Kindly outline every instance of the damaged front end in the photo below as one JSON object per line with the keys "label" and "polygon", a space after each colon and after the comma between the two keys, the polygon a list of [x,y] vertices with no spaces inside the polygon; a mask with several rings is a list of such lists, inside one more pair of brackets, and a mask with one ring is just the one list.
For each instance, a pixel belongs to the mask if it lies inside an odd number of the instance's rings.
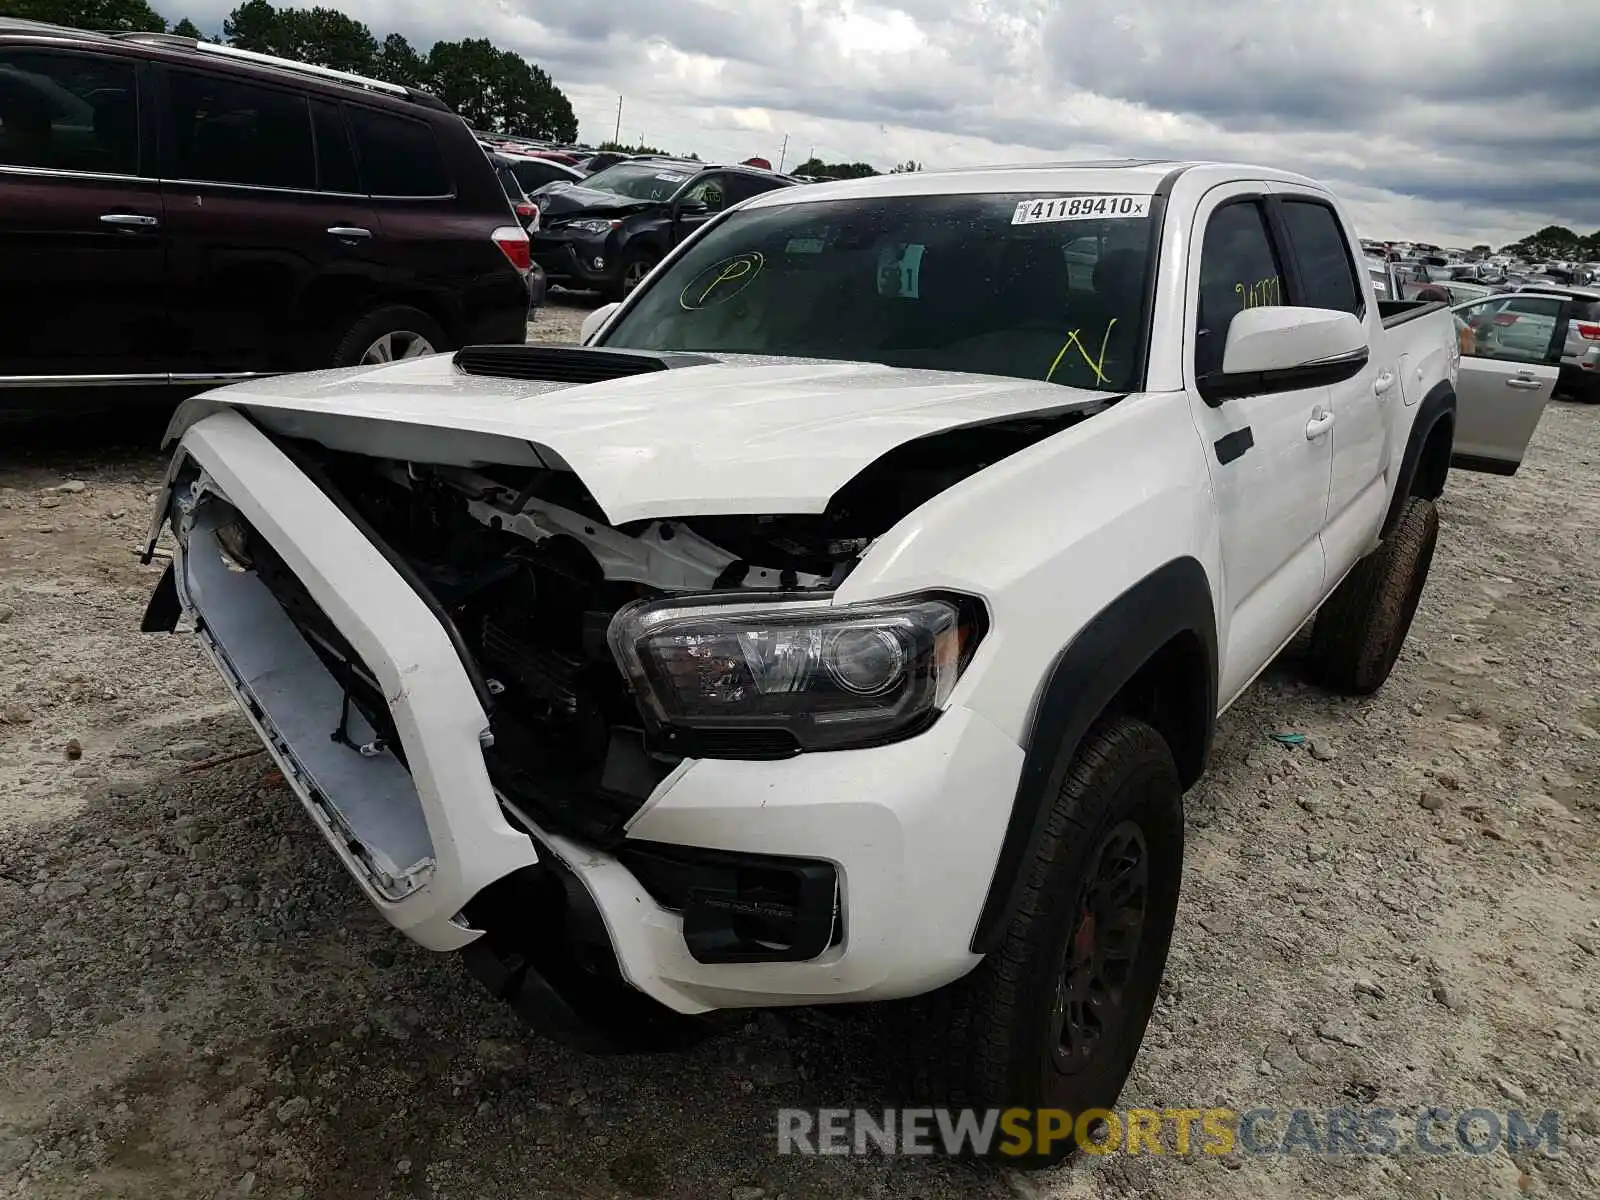
{"label": "damaged front end", "polygon": [[[841,488],[821,513],[699,515],[611,524],[575,472],[520,462],[443,463],[358,453],[263,429],[242,412],[222,410],[188,425],[171,474],[169,513],[180,547],[147,615],[146,628],[172,628],[180,606],[292,786],[362,888],[390,921],[429,948],[463,950],[476,975],[533,1019],[596,1047],[678,1039],[686,1016],[724,1005],[723,995],[775,996],[760,983],[707,983],[705,966],[828,963],[843,953],[850,916],[835,855],[714,835],[687,844],[635,835],[633,827],[697,760],[779,761],[814,752],[893,745],[931,727],[986,631],[987,612],[976,598],[939,592],[844,606],[833,595],[884,532],[931,497],[1083,416],[1025,417],[918,439],[891,450]],[[638,959],[664,965],[646,978]]]}

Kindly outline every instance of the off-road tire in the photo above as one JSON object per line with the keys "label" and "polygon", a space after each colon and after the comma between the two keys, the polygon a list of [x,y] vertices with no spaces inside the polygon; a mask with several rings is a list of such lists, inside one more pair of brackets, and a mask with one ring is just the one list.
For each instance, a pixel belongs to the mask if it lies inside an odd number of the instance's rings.
{"label": "off-road tire", "polygon": [[1438,509],[1432,500],[1409,498],[1394,527],[1379,548],[1360,561],[1324,604],[1313,624],[1309,661],[1312,677],[1325,688],[1347,695],[1369,695],[1386,681],[1398,657],[1416,611],[1436,547],[1439,527]]}
{"label": "off-road tire", "polygon": [[343,367],[359,365],[366,350],[386,334],[409,332],[421,335],[431,344],[435,353],[452,349],[445,331],[435,319],[419,309],[405,305],[387,305],[367,313],[352,324],[334,349],[330,366]]}
{"label": "off-road tire", "polygon": [[[1096,723],[1073,756],[1051,807],[1044,841],[1030,864],[1022,897],[1001,942],[969,975],[935,992],[897,1006],[894,1034],[905,1057],[902,1085],[909,1101],[975,1108],[1061,1108],[1073,1114],[1114,1105],[1130,1072],[1158,993],[1172,933],[1181,880],[1183,845],[1182,788],[1169,746],[1149,724],[1116,715]],[[1111,1020],[1096,1051],[1071,1075],[1057,1069],[1054,1017],[1064,958],[1087,910],[1085,891],[1102,840],[1131,820],[1143,834],[1148,861],[1146,900],[1137,950]],[[1062,1160],[1077,1147],[1069,1136],[1043,1157],[1033,1153],[1022,1160],[1035,1165]]]}

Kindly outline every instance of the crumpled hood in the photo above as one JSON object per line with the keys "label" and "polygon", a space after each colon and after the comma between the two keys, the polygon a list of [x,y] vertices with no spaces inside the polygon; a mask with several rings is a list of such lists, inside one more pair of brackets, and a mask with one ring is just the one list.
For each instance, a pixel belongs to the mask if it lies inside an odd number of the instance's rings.
{"label": "crumpled hood", "polygon": [[897,445],[943,431],[1029,414],[1052,414],[1104,404],[1111,396],[1038,381],[857,363],[723,355],[716,362],[585,384],[539,382],[464,374],[447,354],[402,362],[250,381],[196,396],[177,410],[167,440],[222,406],[241,409],[267,430],[369,455],[471,465],[495,462],[540,465],[575,472],[612,523],[695,515],[821,513],[840,487]]}
{"label": "crumpled hood", "polygon": [[554,221],[589,213],[597,215],[635,210],[643,208],[664,207],[665,201],[639,200],[609,192],[588,188],[580,183],[571,183],[564,186],[552,188],[550,184],[540,188],[534,195],[541,211],[541,220],[545,222]]}

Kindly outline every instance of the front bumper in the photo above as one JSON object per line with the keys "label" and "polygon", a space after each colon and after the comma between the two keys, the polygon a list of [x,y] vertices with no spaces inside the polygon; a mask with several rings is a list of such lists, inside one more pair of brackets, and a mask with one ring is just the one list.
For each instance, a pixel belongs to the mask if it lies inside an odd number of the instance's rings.
{"label": "front bumper", "polygon": [[[618,856],[558,835],[504,806],[485,769],[483,745],[489,722],[445,628],[381,553],[263,433],[236,412],[222,411],[186,431],[173,466],[189,458],[220,502],[210,518],[202,505],[189,514],[175,561],[179,596],[226,681],[311,816],[373,904],[399,929],[432,950],[461,949],[482,935],[463,911],[492,885],[552,855],[585,890],[601,920],[621,975],[631,986],[681,1014],[731,1007],[885,999],[928,991],[963,975],[979,960],[967,949],[996,862],[1003,829],[979,798],[1014,794],[1023,759],[1021,749],[981,716],[955,707],[917,738],[878,748],[804,755],[781,761],[685,760],[659,784],[627,824],[625,843],[692,847],[826,862],[837,872],[842,927],[830,946],[806,962],[698,962],[684,939],[683,917],[659,903]],[[214,539],[226,504],[237,510],[276,551],[381,687],[410,771],[383,749],[367,757],[330,741],[341,689],[255,575],[226,569]],[[361,725],[350,740],[371,736]]]}
{"label": "front bumper", "polygon": [[[599,288],[616,283],[620,277],[620,260],[611,250],[610,236],[560,233],[551,231],[542,231],[533,238],[532,257],[550,279],[587,287]],[[598,268],[594,265],[597,260],[604,264]]]}

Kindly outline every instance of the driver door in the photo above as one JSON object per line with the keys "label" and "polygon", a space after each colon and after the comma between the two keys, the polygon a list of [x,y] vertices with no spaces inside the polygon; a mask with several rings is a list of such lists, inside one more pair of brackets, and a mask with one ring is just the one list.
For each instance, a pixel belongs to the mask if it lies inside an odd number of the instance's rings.
{"label": "driver door", "polygon": [[1568,320],[1568,302],[1555,296],[1501,295],[1452,307],[1462,353],[1457,384],[1457,423],[1452,464],[1461,468],[1505,475],[1516,473],[1557,381]]}
{"label": "driver door", "polygon": [[678,197],[673,206],[672,237],[674,245],[682,241],[727,206],[727,183],[723,174],[714,172],[702,175]]}

